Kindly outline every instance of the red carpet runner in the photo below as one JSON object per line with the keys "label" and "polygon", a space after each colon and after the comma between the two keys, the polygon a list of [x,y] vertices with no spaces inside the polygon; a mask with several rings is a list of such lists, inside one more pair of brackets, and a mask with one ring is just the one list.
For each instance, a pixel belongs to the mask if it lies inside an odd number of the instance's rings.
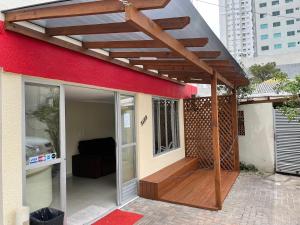
{"label": "red carpet runner", "polygon": [[124,211],[118,210],[114,210],[114,211],[99,220],[95,223],[92,225],[132,225],[134,224],[144,216],[139,214]]}

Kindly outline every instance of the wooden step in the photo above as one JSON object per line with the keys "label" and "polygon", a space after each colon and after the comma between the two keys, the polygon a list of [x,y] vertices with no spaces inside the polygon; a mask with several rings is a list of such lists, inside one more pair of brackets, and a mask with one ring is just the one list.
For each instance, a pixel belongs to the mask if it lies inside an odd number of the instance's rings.
{"label": "wooden step", "polygon": [[139,194],[140,196],[148,199],[159,200],[160,197],[166,193],[171,189],[179,182],[185,178],[188,174],[197,169],[198,169],[199,165],[198,159],[190,158],[184,158],[166,167],[151,175],[146,177],[139,182]]}

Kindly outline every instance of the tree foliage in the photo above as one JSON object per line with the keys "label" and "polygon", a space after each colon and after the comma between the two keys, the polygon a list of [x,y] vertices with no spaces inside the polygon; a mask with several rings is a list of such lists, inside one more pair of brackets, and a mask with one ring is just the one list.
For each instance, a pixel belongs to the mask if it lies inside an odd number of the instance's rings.
{"label": "tree foliage", "polygon": [[249,69],[249,73],[250,72],[252,76],[250,79],[251,83],[254,84],[261,83],[268,80],[273,79],[278,73],[282,73],[280,69],[276,67],[276,63],[274,62],[269,62],[271,63],[261,64],[262,65],[256,64],[252,65]]}
{"label": "tree foliage", "polygon": [[287,75],[281,74],[277,74],[276,80],[280,82],[279,83],[276,89],[280,92],[284,92],[290,95],[288,99],[283,103],[283,105],[278,107],[278,108],[289,120],[293,120],[297,117],[299,116],[299,106],[300,99],[299,95],[300,91],[300,75],[296,76],[295,79],[289,79]]}

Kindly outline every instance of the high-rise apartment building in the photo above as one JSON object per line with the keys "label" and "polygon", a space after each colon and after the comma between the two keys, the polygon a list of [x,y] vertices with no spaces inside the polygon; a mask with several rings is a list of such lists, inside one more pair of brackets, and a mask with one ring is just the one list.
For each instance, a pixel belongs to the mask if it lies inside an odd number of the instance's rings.
{"label": "high-rise apartment building", "polygon": [[282,54],[292,53],[300,51],[300,0],[254,0],[255,15],[256,31],[257,55],[260,56]]}
{"label": "high-rise apartment building", "polygon": [[219,0],[220,10],[220,36],[223,43],[228,49],[231,54],[239,61],[243,58],[249,58],[254,57],[256,51],[255,34],[255,27],[253,11],[253,5],[251,0]]}

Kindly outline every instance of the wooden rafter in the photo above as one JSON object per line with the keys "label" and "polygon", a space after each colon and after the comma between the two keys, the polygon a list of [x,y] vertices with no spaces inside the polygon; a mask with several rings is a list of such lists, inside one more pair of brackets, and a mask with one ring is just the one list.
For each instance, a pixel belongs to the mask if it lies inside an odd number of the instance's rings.
{"label": "wooden rafter", "polygon": [[[162,30],[159,25],[158,25],[142,13],[137,10],[137,8],[132,5],[125,6],[126,21],[130,22],[146,34],[154,39],[159,41],[167,47],[178,54],[182,56],[182,57],[190,62],[198,68],[198,70],[205,70],[208,74],[213,75],[215,70],[205,62],[197,57],[197,56],[187,49],[177,40],[167,33]],[[233,87],[230,81],[218,74],[218,77],[222,77],[222,81],[226,81],[225,84],[230,84],[229,87]]]}
{"label": "wooden rafter", "polygon": [[200,68],[196,66],[190,66],[172,65],[146,65],[143,67],[147,69],[158,70],[162,70],[175,71],[196,72],[203,73],[207,73],[208,75],[210,74]]}
{"label": "wooden rafter", "polygon": [[[148,69],[159,70],[174,70],[179,71],[177,70],[190,71],[194,71],[203,72],[203,71],[209,74],[208,72],[207,72],[201,68],[193,65],[179,64],[165,64],[167,65],[161,64],[152,64],[150,65],[144,65],[144,67]],[[221,71],[226,70],[226,72],[235,72],[234,67],[222,66],[211,65],[210,68],[213,68]],[[141,65],[139,64],[131,64],[134,65]]]}
{"label": "wooden rafter", "polygon": [[188,75],[192,77],[193,76],[202,77],[207,76],[209,79],[209,75],[206,73],[194,72],[186,71],[188,72],[178,71],[172,71],[160,70],[159,73],[161,74],[165,74],[177,76],[177,75],[179,76],[183,74]]}
{"label": "wooden rafter", "polygon": [[[124,12],[124,5],[120,1],[116,0],[104,0],[100,1],[97,1],[80,3],[64,5],[56,6],[52,6],[43,8],[29,9],[7,12],[4,19],[8,22],[12,22],[33,20],[55,18],[69,17],[90,15],[114,13]],[[144,10],[152,9],[163,8],[171,1],[169,0],[130,0],[129,2],[134,5],[137,9]]]}
{"label": "wooden rafter", "polygon": [[[166,46],[162,43],[160,41],[154,40],[134,40],[129,41],[103,41],[87,42],[83,42],[83,46],[86,48],[91,48],[89,49],[98,48],[165,48]],[[190,38],[188,39],[179,39],[178,41],[183,45],[186,47],[203,47],[208,43],[208,39],[206,38]]]}
{"label": "wooden rafter", "polygon": [[192,63],[196,66],[202,69],[211,74],[213,73],[213,69],[200,59],[194,54],[185,48],[179,41],[174,38],[169,34],[163,31],[158,25],[143,14],[137,10],[137,8],[132,5],[130,5],[125,7],[126,16],[126,20],[148,35],[154,39],[159,41],[167,47],[173,51],[179,54]]}
{"label": "wooden rafter", "polygon": [[[137,59],[139,60],[131,60],[131,64],[136,65],[177,65],[188,66],[193,65],[192,63],[186,60],[143,60]],[[214,66],[219,67],[217,66],[223,67],[234,68],[230,61],[226,60],[202,60],[206,63],[211,66]]]}
{"label": "wooden rafter", "polygon": [[[181,56],[177,53],[169,51],[150,51],[146,52],[110,52],[110,56],[114,58],[136,58],[145,57],[164,58],[182,58],[182,56]],[[220,51],[193,51],[194,54],[200,58],[212,59],[215,58],[219,57],[221,53]]]}
{"label": "wooden rafter", "polygon": [[[99,34],[118,33],[139,32],[138,29],[127,22],[122,22],[118,23],[96,24],[90,25],[68,26],[46,28],[46,34],[50,36],[67,35],[78,35]],[[177,17],[175,18],[171,18],[153,20],[164,30],[182,29],[187,26],[190,22],[190,17]]]}
{"label": "wooden rafter", "polygon": [[39,40],[47,42],[51,44],[71,50],[92,57],[120,66],[136,71],[152,76],[158,78],[163,79],[183,85],[182,84],[182,83],[172,79],[162,76],[160,76],[156,73],[151,72],[146,70],[129,64],[109,57],[90,50],[84,49],[83,48],[79,46],[54,37],[49,37],[37,31],[27,28],[15,23],[7,23],[6,21],[5,25],[5,29],[24,35]]}

